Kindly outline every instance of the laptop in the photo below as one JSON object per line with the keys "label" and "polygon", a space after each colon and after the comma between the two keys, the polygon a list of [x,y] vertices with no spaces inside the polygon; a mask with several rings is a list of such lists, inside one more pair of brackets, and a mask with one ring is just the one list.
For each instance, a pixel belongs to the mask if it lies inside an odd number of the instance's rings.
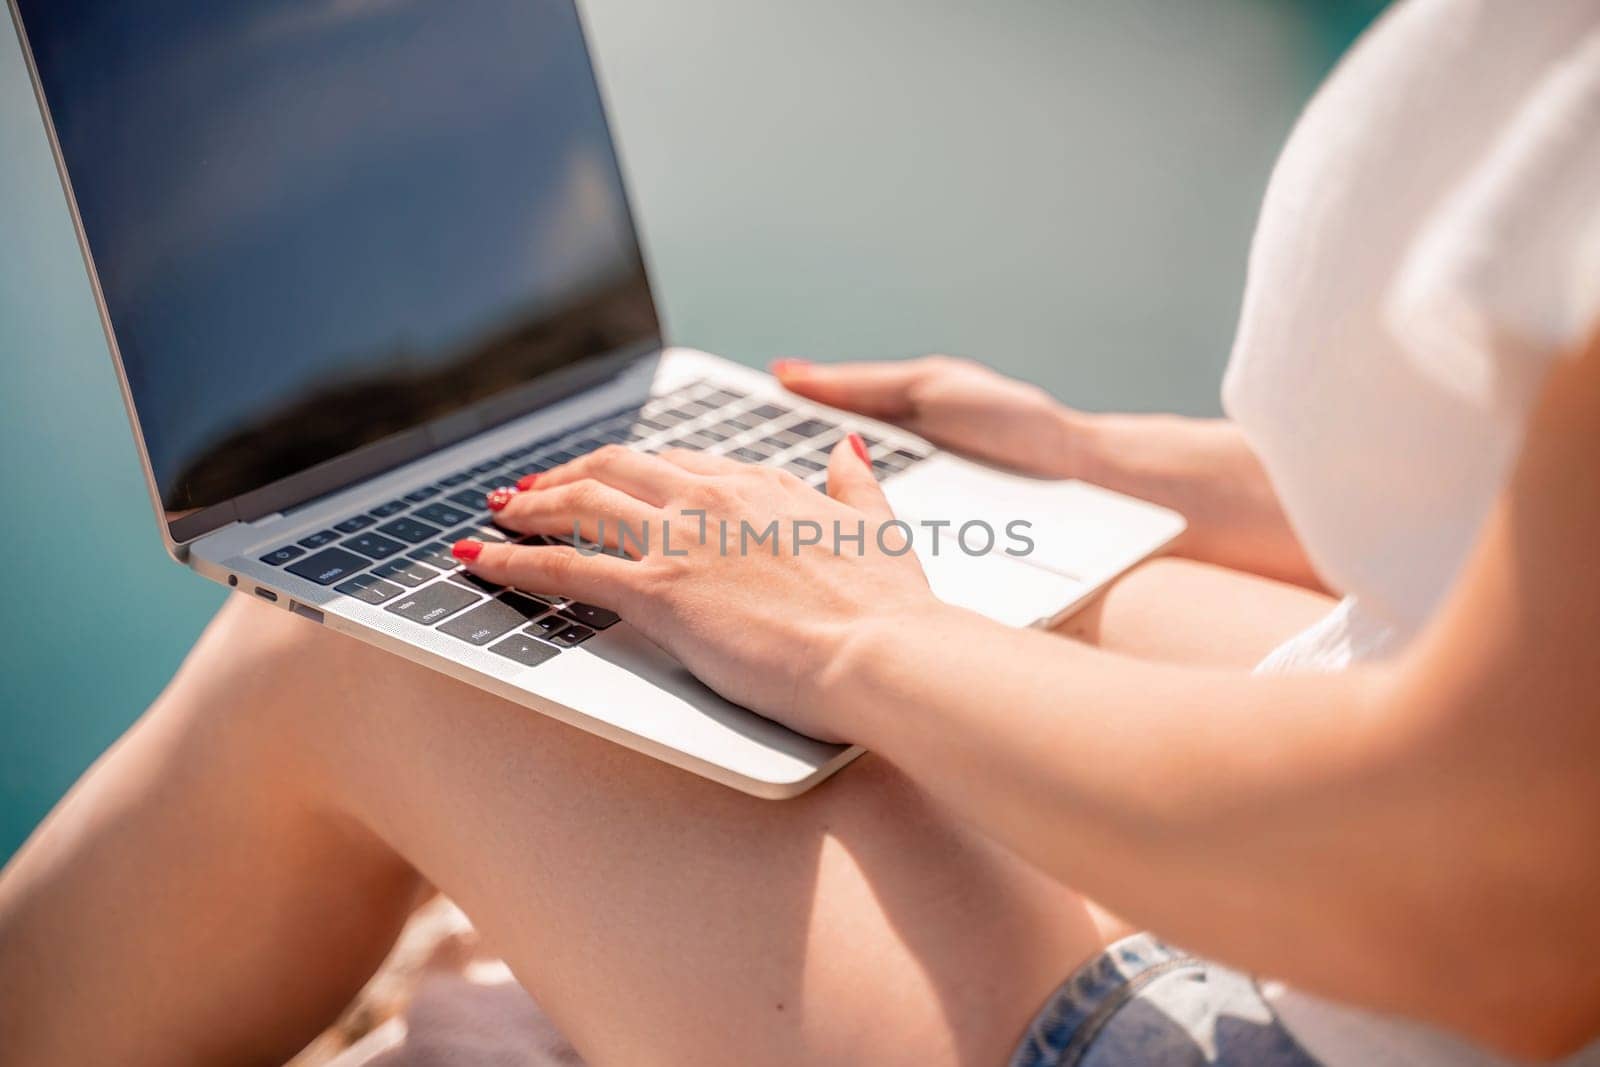
{"label": "laptop", "polygon": [[[604,607],[488,586],[460,570],[447,548],[456,538],[515,538],[492,524],[485,493],[608,443],[698,449],[781,468],[823,490],[827,452],[842,433],[862,432],[889,499],[902,520],[952,524],[913,541],[937,595],[1018,628],[1052,623],[1183,530],[1176,513],[1084,484],[1021,478],[941,451],[902,430],[794,398],[764,374],[666,341],[580,14],[572,0],[229,0],[173,0],[153,7],[110,0],[8,0],[52,142],[168,552],[199,575],[625,746],[759,797],[793,797],[845,766],[860,750],[801,736],[717,696],[672,658]],[[1033,550],[964,533],[969,522],[1004,531],[1023,523]]]}

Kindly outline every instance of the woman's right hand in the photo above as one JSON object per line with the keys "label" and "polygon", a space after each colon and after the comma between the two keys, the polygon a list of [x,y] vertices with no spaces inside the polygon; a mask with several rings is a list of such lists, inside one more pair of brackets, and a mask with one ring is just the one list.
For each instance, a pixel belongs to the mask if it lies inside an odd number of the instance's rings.
{"label": "woman's right hand", "polygon": [[905,361],[822,364],[796,359],[775,360],[771,371],[787,389],[803,397],[900,426],[944,448],[1031,475],[1054,478],[1081,477],[1085,416],[1060,404],[1038,387],[1011,379],[970,360],[935,355]]}

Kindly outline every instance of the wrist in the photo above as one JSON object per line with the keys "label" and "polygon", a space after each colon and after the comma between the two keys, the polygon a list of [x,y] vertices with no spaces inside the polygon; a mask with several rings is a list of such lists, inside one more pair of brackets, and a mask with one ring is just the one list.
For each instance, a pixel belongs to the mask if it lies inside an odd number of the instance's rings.
{"label": "wrist", "polygon": [[1106,458],[1103,447],[1105,416],[1076,410],[1057,404],[1053,416],[1053,451],[1058,458],[1059,476],[1100,484],[1106,468]]}
{"label": "wrist", "polygon": [[904,705],[915,700],[915,679],[920,669],[913,661],[916,649],[941,646],[938,635],[952,615],[968,614],[930,596],[926,600],[891,611],[875,612],[842,628],[813,673],[807,701],[809,721],[827,723],[832,735],[879,752],[892,745],[889,726],[904,718]]}

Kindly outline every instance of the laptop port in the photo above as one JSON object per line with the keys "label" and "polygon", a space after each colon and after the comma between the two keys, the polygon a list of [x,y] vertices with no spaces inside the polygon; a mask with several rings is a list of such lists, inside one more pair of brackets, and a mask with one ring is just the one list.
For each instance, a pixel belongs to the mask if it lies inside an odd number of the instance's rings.
{"label": "laptop port", "polygon": [[291,600],[290,609],[292,613],[320,624],[324,623],[324,616],[322,611]]}
{"label": "laptop port", "polygon": [[278,595],[274,592],[268,589],[261,587],[256,587],[255,592],[257,596],[270,602],[278,602]]}

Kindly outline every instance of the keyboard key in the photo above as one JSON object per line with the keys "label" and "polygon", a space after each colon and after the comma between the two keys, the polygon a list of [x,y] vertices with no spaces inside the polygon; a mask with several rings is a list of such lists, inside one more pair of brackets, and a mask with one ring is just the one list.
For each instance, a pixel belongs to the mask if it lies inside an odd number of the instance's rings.
{"label": "keyboard key", "polygon": [[820,419],[808,418],[785,428],[787,432],[803,437],[813,437],[835,428],[832,424]]}
{"label": "keyboard key", "polygon": [[482,600],[472,592],[449,583],[435,583],[394,602],[386,610],[414,622],[424,625],[433,625]]}
{"label": "keyboard key", "polygon": [[515,634],[490,647],[490,651],[529,667],[538,666],[560,654],[558,648],[522,634]]}
{"label": "keyboard key", "polygon": [[751,463],[758,463],[768,458],[771,454],[767,449],[747,446],[732,450],[729,454],[732,458]]}
{"label": "keyboard key", "polygon": [[406,494],[405,499],[410,502],[415,503],[422,503],[438,495],[442,491],[438,488],[433,486],[427,486],[413,492]]}
{"label": "keyboard key", "polygon": [[453,487],[461,485],[471,480],[473,475],[469,469],[468,471],[462,471],[440,479],[439,484],[445,487]]}
{"label": "keyboard key", "polygon": [[449,580],[465,588],[473,590],[492,594],[500,592],[504,587],[477,576],[468,572],[462,571],[451,576]]}
{"label": "keyboard key", "polygon": [[384,524],[378,527],[378,531],[414,545],[428,541],[440,535],[440,529],[426,524],[409,517],[404,517]]}
{"label": "keyboard key", "polygon": [[487,490],[476,488],[470,488],[450,494],[447,499],[466,508],[479,511],[487,511],[486,495]]}
{"label": "keyboard key", "polygon": [[409,505],[403,500],[393,500],[370,510],[372,516],[382,519],[397,514],[406,510]]}
{"label": "keyboard key", "polygon": [[527,620],[526,615],[515,606],[507,603],[496,597],[446,622],[439,627],[440,631],[475,645],[484,645],[523,625]]}
{"label": "keyboard key", "polygon": [[573,601],[563,610],[563,614],[596,630],[606,629],[619,621],[619,617],[615,612],[596,606]]}
{"label": "keyboard key", "polygon": [[532,620],[551,610],[549,598],[527,593],[520,590],[512,589],[500,594],[501,599],[506,600],[524,614],[526,620]]}
{"label": "keyboard key", "polygon": [[416,511],[414,517],[443,528],[454,526],[473,519],[472,514],[461,510],[451,505],[440,502],[436,502]]}
{"label": "keyboard key", "polygon": [[278,549],[260,557],[261,562],[275,566],[282,566],[305,554],[305,550],[299,546],[290,545]]}
{"label": "keyboard key", "polygon": [[476,465],[470,468],[471,473],[477,475],[482,475],[496,470],[501,464],[500,460],[496,459],[492,459]]}
{"label": "keyboard key", "polygon": [[574,624],[569,626],[553,635],[550,639],[554,644],[563,647],[575,647],[594,635],[594,631],[584,626]]}
{"label": "keyboard key", "polygon": [[316,549],[332,543],[338,539],[339,534],[331,530],[324,530],[299,540],[299,544],[308,549]]}
{"label": "keyboard key", "polygon": [[437,577],[439,572],[409,559],[397,559],[374,567],[370,573],[378,577],[396,582],[407,587],[416,588]]}
{"label": "keyboard key", "polygon": [[407,548],[403,543],[376,533],[365,533],[348,539],[342,542],[342,546],[375,560],[383,560]]}
{"label": "keyboard key", "polygon": [[721,442],[729,439],[729,434],[715,428],[706,428],[698,431],[695,436],[715,442]]}
{"label": "keyboard key", "polygon": [[478,487],[484,495],[496,488],[516,486],[518,479],[504,474],[500,474],[478,483]]}
{"label": "keyboard key", "polygon": [[400,586],[380,579],[370,574],[364,574],[335,587],[336,591],[356,598],[370,604],[379,604],[403,593],[404,589]]}
{"label": "keyboard key", "polygon": [[352,534],[375,524],[376,520],[366,515],[357,515],[334,526],[335,530],[342,534]]}
{"label": "keyboard key", "polygon": [[568,620],[557,614],[550,614],[536,620],[525,628],[525,632],[547,639],[567,628],[571,624]]}
{"label": "keyboard key", "polygon": [[444,535],[444,540],[451,543],[467,539],[473,539],[499,543],[509,541],[509,535],[498,528],[486,523],[473,523],[456,529]]}
{"label": "keyboard key", "polygon": [[814,459],[802,456],[792,459],[785,464],[785,468],[798,473],[807,473],[825,470],[827,465]]}
{"label": "keyboard key", "polygon": [[790,413],[790,409],[776,404],[767,403],[752,409],[750,414],[762,420],[771,420]]}
{"label": "keyboard key", "polygon": [[720,388],[702,398],[709,402],[713,402],[718,405],[723,405],[746,398],[746,394],[727,388]]}
{"label": "keyboard key", "polygon": [[409,558],[442,570],[450,571],[459,568],[459,561],[455,560],[450,553],[449,546],[442,543],[432,543],[407,554]]}
{"label": "keyboard key", "polygon": [[368,560],[342,548],[329,548],[287,567],[288,572],[324,586],[330,585],[366,568],[369,564]]}

